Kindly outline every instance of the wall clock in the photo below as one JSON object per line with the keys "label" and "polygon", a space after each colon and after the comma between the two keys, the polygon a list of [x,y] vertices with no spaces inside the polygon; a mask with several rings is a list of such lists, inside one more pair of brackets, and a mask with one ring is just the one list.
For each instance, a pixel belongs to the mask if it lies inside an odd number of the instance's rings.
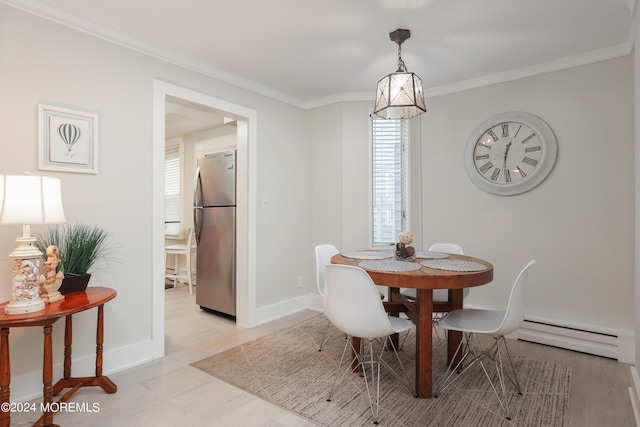
{"label": "wall clock", "polygon": [[466,172],[473,183],[483,190],[496,195],[513,195],[523,193],[537,186],[549,175],[556,161],[557,149],[557,140],[550,126],[537,116],[524,112],[505,112],[493,116],[482,122],[471,134],[466,144],[464,164]]}

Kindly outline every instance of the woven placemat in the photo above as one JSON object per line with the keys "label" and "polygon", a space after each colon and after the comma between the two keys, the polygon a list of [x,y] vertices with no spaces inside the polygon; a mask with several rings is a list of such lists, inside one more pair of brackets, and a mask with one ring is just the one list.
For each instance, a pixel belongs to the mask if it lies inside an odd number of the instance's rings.
{"label": "woven placemat", "polygon": [[416,263],[393,260],[389,259],[379,260],[362,261],[359,266],[366,269],[379,271],[392,272],[402,272],[415,271],[420,269],[421,265]]}
{"label": "woven placemat", "polygon": [[449,254],[441,252],[430,251],[426,251],[418,250],[420,251],[416,251],[415,256],[416,258],[429,259],[441,259],[448,258]]}
{"label": "woven placemat", "polygon": [[340,254],[344,257],[358,259],[376,260],[381,259],[385,259],[393,257],[393,251],[373,250],[360,250],[358,251],[351,251]]}
{"label": "woven placemat", "polygon": [[438,259],[434,260],[430,260],[422,261],[421,264],[422,265],[429,268],[443,270],[451,271],[468,272],[485,270],[487,268],[485,265],[471,261],[459,260]]}

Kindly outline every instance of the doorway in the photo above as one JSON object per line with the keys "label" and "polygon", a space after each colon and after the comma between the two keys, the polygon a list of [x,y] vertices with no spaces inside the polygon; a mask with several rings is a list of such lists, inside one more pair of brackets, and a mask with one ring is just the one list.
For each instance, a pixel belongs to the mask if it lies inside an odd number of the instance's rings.
{"label": "doorway", "polygon": [[255,296],[256,278],[255,267],[256,213],[255,174],[256,112],[245,107],[160,81],[154,79],[153,90],[154,119],[153,132],[153,189],[152,252],[152,302],[153,306],[152,333],[153,358],[163,357],[164,352],[164,268],[164,168],[166,113],[166,103],[167,99],[201,106],[236,121],[237,133],[237,276],[236,281],[237,313],[236,322],[238,326],[247,328],[255,326],[256,310]]}

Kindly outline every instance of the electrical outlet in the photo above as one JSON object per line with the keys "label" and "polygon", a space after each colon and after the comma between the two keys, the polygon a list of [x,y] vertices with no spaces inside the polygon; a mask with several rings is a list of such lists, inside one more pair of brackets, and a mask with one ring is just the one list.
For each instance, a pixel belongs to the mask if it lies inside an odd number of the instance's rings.
{"label": "electrical outlet", "polygon": [[303,276],[301,275],[299,275],[297,281],[297,286],[298,288],[302,288],[303,286]]}

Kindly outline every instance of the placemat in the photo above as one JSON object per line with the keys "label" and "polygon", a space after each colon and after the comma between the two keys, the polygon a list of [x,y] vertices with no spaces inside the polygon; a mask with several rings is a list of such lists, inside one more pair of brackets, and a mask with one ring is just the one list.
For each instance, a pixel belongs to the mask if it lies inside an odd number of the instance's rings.
{"label": "placemat", "polygon": [[422,261],[421,264],[423,266],[435,269],[453,271],[466,272],[479,271],[484,270],[488,267],[482,264],[470,261],[458,260],[437,259],[435,260],[430,260]]}
{"label": "placemat", "polygon": [[393,252],[389,251],[379,250],[361,250],[357,251],[351,251],[340,254],[344,257],[358,259],[365,259],[370,260],[385,259],[393,257]]}
{"label": "placemat", "polygon": [[432,259],[441,259],[448,258],[450,254],[440,252],[430,251],[426,251],[418,250],[415,254],[416,259],[417,258]]}
{"label": "placemat", "polygon": [[415,271],[420,269],[421,265],[416,263],[392,260],[383,259],[385,260],[379,260],[363,261],[359,263],[360,267],[372,270],[390,272],[400,272]]}

